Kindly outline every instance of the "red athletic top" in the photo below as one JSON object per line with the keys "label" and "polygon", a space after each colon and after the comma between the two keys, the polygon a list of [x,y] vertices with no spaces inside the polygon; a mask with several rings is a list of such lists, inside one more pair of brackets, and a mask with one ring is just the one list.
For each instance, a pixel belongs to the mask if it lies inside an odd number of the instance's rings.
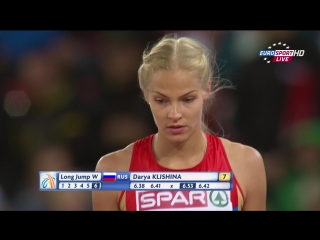
{"label": "red athletic top", "polygon": [[[190,191],[186,190],[180,191],[122,191],[120,196],[119,203],[120,210],[125,211],[141,211],[145,210],[154,211],[158,210],[167,211],[190,211],[194,210],[215,211],[221,210],[226,211],[241,211],[244,200],[244,195],[234,175],[231,182],[233,187],[231,191]],[[135,172],[149,171],[153,172],[162,171],[170,172],[168,171],[206,172],[210,171],[215,172],[232,172],[228,159],[221,140],[217,137],[210,134],[206,134],[207,138],[207,147],[205,155],[202,161],[197,165],[189,169],[177,170],[168,169],[160,165],[155,158],[152,149],[152,142],[154,134],[139,140],[134,143],[132,157],[129,171]]]}

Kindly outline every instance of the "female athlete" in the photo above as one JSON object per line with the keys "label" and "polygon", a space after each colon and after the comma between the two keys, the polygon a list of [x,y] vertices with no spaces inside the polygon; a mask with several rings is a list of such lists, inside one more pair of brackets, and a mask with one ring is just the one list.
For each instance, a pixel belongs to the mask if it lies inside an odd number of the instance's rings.
{"label": "female athlete", "polygon": [[93,210],[137,211],[146,210],[185,211],[189,210],[222,211],[266,210],[266,178],[263,160],[259,152],[251,147],[230,141],[210,133],[204,123],[203,118],[205,104],[213,94],[217,82],[214,81],[212,63],[208,50],[198,42],[190,38],[171,36],[164,37],[149,50],[144,51],[143,60],[138,72],[139,83],[145,99],[149,105],[158,129],[157,133],[136,141],[132,143],[125,148],[105,155],[97,163],[96,170],[101,172],[142,171],[156,172],[161,171],[223,172],[234,172],[232,191],[92,191]]}

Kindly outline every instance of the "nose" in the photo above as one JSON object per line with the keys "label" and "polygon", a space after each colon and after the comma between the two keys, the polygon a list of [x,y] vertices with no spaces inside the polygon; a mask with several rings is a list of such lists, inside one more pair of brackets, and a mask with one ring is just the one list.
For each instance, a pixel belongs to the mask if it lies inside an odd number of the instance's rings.
{"label": "nose", "polygon": [[168,115],[169,119],[171,119],[175,121],[180,119],[182,116],[178,108],[177,104],[173,104],[175,105],[172,105],[170,111]]}

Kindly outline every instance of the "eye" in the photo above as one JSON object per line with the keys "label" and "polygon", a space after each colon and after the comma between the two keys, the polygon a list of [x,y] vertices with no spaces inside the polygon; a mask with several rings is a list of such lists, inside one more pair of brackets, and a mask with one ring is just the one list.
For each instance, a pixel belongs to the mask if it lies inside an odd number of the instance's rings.
{"label": "eye", "polygon": [[194,101],[194,98],[187,98],[183,100],[185,101],[183,102],[190,103]]}
{"label": "eye", "polygon": [[156,99],[155,101],[160,104],[163,104],[164,102],[164,100],[160,99]]}

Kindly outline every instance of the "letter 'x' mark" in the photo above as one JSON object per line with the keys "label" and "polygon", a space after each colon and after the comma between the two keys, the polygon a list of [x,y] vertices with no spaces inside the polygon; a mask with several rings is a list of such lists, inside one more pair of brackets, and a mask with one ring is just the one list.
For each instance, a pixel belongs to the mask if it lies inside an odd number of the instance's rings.
{"label": "letter 'x' mark", "polygon": [[169,185],[172,187],[169,188],[173,188],[173,185]]}

